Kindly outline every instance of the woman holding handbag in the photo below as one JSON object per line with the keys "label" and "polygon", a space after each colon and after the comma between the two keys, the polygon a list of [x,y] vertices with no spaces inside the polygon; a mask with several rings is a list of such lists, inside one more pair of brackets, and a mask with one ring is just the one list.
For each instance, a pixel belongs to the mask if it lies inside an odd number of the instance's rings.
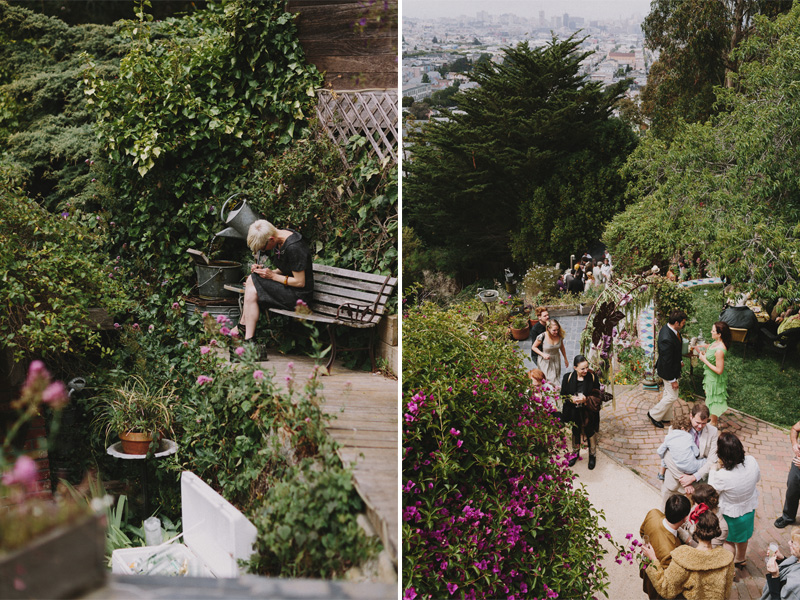
{"label": "woman holding handbag", "polygon": [[597,443],[597,434],[599,430],[599,411],[602,405],[599,376],[590,370],[588,361],[585,356],[578,354],[573,361],[574,370],[564,375],[561,388],[561,396],[563,400],[562,418],[564,422],[572,423],[572,445],[575,455],[569,462],[569,466],[574,466],[579,456],[582,437],[587,440],[589,451],[588,469],[594,469],[596,463]]}

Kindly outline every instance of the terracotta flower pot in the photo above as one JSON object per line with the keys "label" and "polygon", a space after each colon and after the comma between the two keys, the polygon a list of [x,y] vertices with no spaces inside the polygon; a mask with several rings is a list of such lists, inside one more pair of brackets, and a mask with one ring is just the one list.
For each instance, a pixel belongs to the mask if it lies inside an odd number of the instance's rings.
{"label": "terracotta flower pot", "polygon": [[530,325],[521,329],[516,329],[512,327],[510,328],[512,336],[515,340],[525,340],[528,338],[530,331]]}
{"label": "terracotta flower pot", "polygon": [[125,454],[136,455],[147,455],[152,439],[152,434],[136,432],[128,432],[126,433],[120,432],[119,437],[122,443],[122,449]]}

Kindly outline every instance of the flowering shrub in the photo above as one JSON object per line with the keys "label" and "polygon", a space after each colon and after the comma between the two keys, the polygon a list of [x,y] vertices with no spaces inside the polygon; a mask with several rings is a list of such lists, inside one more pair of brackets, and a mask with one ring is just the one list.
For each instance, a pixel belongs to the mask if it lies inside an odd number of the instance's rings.
{"label": "flowering shrub", "polygon": [[[444,598],[452,596],[468,598],[586,598],[606,588],[606,573],[599,561],[605,552],[599,541],[609,533],[597,524],[600,513],[591,506],[583,490],[573,488],[574,477],[567,467],[566,439],[553,412],[557,399],[548,392],[531,395],[519,352],[505,340],[505,329],[496,325],[479,326],[467,317],[465,306],[442,310],[429,303],[408,310],[403,326],[403,582],[405,598]],[[472,314],[482,308],[474,304]]]}
{"label": "flowering shrub", "polygon": [[527,298],[532,298],[538,295],[553,295],[556,291],[556,283],[560,274],[562,274],[562,270],[558,269],[554,266],[535,264],[528,269],[523,278],[522,287]]}

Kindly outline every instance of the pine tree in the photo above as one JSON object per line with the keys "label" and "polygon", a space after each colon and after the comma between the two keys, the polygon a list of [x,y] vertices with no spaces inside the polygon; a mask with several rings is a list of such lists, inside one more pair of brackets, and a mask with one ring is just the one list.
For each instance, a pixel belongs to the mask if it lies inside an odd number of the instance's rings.
{"label": "pine tree", "polygon": [[571,37],[565,40],[553,39],[546,47],[532,48],[525,42],[505,50],[504,63],[482,62],[469,75],[480,86],[455,95],[457,107],[409,138],[412,144],[404,182],[404,220],[440,260],[437,268],[454,273],[481,265],[499,267],[514,260],[527,264],[535,260],[554,260],[599,238],[604,222],[622,208],[622,182],[617,171],[636,144],[633,131],[610,113],[629,83],[624,81],[605,88],[596,82],[585,82],[579,65],[590,53],[578,51],[582,40]]}

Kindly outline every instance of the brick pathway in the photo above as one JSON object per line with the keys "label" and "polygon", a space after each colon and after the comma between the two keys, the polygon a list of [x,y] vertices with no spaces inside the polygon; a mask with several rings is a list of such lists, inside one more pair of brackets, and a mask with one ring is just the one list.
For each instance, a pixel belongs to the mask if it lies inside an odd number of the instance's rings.
{"label": "brick pathway", "polygon": [[[779,543],[784,554],[788,553],[787,541],[791,527],[781,530],[774,527],[773,522],[782,512],[787,477],[791,462],[791,450],[787,431],[735,410],[729,410],[720,419],[721,430],[735,433],[743,443],[746,453],[753,455],[758,462],[761,472],[759,507],[755,516],[755,532],[749,543],[746,569],[738,569],[731,600],[759,599],[765,579],[765,549],[771,541]],[[656,450],[663,440],[666,431],[653,427],[645,413],[658,402],[661,392],[646,391],[639,385],[634,387],[628,386],[616,386],[616,411],[609,404],[602,410],[599,449],[621,464],[631,469],[660,492],[660,482],[657,478],[659,460]],[[674,406],[675,415],[689,412],[690,404],[680,399]],[[638,523],[632,525],[632,532],[638,531]]]}

